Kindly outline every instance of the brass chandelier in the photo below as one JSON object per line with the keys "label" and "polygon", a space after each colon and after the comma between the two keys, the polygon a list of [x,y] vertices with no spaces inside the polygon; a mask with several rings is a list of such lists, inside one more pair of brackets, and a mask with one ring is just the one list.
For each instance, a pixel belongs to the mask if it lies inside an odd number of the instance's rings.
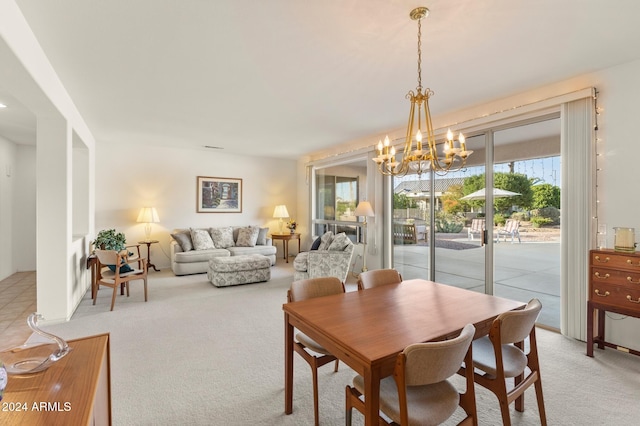
{"label": "brass chandelier", "polygon": [[[415,94],[411,89],[405,97],[410,100],[411,105],[403,153],[399,162],[396,158],[395,146],[391,146],[388,136],[384,140],[379,142],[377,148],[377,156],[373,159],[376,163],[380,172],[384,175],[403,176],[409,172],[416,173],[420,175],[432,168],[436,174],[443,175],[451,171],[456,171],[465,167],[466,160],[473,152],[466,149],[464,136],[460,133],[456,142],[450,129],[447,134],[447,139],[442,145],[442,153],[438,154],[428,102],[433,93],[428,87],[423,91],[421,73],[421,20],[429,15],[429,9],[425,7],[417,7],[410,12],[411,20],[418,20],[418,83]],[[426,135],[426,140],[423,144],[423,139]]]}

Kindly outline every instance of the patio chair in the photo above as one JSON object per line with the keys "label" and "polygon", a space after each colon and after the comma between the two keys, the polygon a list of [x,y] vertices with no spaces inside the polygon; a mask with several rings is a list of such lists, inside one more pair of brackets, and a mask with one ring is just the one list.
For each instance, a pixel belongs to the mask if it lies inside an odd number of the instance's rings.
{"label": "patio chair", "polygon": [[472,220],[471,224],[468,230],[468,239],[473,241],[475,233],[480,235],[480,240],[483,241],[483,236],[485,229],[485,218],[477,218]]}
{"label": "patio chair", "polygon": [[501,235],[505,236],[504,237],[504,241],[506,242],[507,235],[511,235],[511,242],[514,243],[514,237],[518,238],[519,243],[521,243],[521,240],[519,232],[519,221],[514,219],[507,219],[504,227],[498,231],[496,239],[496,243],[498,243]]}

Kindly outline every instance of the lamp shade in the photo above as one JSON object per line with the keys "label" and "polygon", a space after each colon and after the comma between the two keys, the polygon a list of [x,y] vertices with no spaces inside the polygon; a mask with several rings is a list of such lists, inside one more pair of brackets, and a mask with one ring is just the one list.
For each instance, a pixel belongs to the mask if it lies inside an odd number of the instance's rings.
{"label": "lamp shade", "polygon": [[273,218],[288,218],[289,214],[286,205],[277,205],[274,210]]}
{"label": "lamp shade", "polygon": [[355,210],[354,215],[357,216],[374,217],[374,212],[371,205],[368,201],[360,201]]}
{"label": "lamp shade", "polygon": [[140,212],[137,218],[137,222],[142,223],[159,223],[159,218],[158,213],[154,207],[143,207]]}

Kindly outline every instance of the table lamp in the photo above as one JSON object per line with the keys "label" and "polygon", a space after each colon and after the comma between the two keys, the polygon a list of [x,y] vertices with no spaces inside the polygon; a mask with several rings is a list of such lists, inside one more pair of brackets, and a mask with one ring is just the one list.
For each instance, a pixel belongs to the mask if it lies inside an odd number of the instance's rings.
{"label": "table lamp", "polygon": [[362,272],[367,271],[366,262],[366,255],[367,233],[366,235],[367,227],[367,217],[374,217],[374,212],[371,205],[368,201],[361,201],[357,206],[355,212],[354,211],[355,216],[360,216],[364,217],[363,226],[364,233],[363,244],[363,263]]}
{"label": "table lamp", "polygon": [[145,241],[151,241],[151,231],[152,227],[151,223],[159,223],[159,217],[155,207],[143,207],[140,211],[137,220],[138,223],[146,223],[145,228]]}
{"label": "table lamp", "polygon": [[288,218],[289,216],[286,205],[277,205],[274,210],[274,212],[273,217],[279,219],[279,233],[283,235],[283,227],[284,225],[283,218]]}

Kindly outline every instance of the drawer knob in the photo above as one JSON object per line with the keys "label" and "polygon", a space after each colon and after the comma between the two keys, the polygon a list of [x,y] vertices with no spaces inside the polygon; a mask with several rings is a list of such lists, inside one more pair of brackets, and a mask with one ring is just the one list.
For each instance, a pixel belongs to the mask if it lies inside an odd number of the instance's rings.
{"label": "drawer knob", "polygon": [[633,260],[629,259],[627,259],[626,263],[633,266],[640,266],[640,261],[634,263]]}
{"label": "drawer knob", "polygon": [[609,272],[604,275],[600,275],[600,273],[599,272],[595,272],[594,274],[597,278],[604,279],[608,279],[610,276]]}
{"label": "drawer knob", "polygon": [[595,258],[595,260],[602,263],[606,263],[609,262],[610,258],[608,256],[604,258],[604,260],[599,257],[601,256],[596,255]]}
{"label": "drawer knob", "polygon": [[636,299],[638,300],[633,300],[631,295],[627,295],[627,300],[633,303],[640,304],[640,298]]}
{"label": "drawer knob", "polygon": [[640,279],[636,280],[632,280],[634,279],[630,276],[627,276],[627,281],[634,284],[640,284]]}
{"label": "drawer knob", "polygon": [[[600,293],[598,289],[595,289],[595,294],[598,296],[602,297],[606,297],[610,295],[610,293],[609,291],[605,291],[605,293],[603,294]],[[629,295],[628,297],[630,297]]]}

